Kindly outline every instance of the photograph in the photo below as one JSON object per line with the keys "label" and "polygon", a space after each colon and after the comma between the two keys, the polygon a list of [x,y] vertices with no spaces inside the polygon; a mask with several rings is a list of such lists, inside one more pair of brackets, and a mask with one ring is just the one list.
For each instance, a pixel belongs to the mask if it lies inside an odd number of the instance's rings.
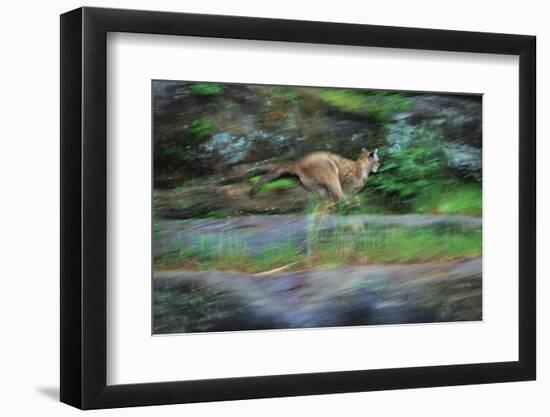
{"label": "photograph", "polygon": [[152,311],[154,335],[187,333],[482,321],[482,95],[330,87],[236,84],[207,81],[151,80],[153,153],[152,240]]}

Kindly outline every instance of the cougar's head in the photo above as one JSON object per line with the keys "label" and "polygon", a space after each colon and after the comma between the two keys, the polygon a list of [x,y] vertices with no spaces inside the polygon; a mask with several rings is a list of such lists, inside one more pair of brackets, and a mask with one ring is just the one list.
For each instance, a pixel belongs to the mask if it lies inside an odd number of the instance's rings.
{"label": "cougar's head", "polygon": [[376,173],[380,165],[380,163],[379,158],[377,153],[379,149],[375,149],[373,152],[366,150],[368,149],[363,148],[361,158],[365,160],[366,160],[369,170],[369,172],[373,172]]}

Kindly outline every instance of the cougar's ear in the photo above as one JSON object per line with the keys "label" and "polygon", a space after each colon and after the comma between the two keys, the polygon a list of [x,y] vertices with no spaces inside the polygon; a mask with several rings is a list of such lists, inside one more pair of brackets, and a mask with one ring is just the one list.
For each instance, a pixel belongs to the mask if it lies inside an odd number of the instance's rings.
{"label": "cougar's ear", "polygon": [[362,148],[361,151],[363,153],[368,152],[366,148]]}

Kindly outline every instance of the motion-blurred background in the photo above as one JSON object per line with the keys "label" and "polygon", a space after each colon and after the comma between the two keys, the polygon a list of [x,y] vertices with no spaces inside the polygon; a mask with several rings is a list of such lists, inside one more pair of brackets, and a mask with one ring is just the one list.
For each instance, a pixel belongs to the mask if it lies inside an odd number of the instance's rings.
{"label": "motion-blurred background", "polygon": [[[155,331],[161,333],[179,332],[469,320],[481,319],[482,96],[324,88],[167,81],[155,80],[152,85],[154,120],[154,205]],[[369,177],[366,187],[347,204],[331,207],[303,188],[295,178],[283,177],[264,185],[253,200],[248,195],[250,188],[273,163],[298,158],[312,151],[327,150],[355,160],[362,148],[379,149],[380,169]]]}

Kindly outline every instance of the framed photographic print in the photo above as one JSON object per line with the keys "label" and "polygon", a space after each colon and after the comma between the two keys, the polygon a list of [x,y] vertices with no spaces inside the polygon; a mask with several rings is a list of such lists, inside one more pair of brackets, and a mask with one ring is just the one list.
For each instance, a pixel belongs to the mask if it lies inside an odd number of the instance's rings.
{"label": "framed photographic print", "polygon": [[85,409],[531,380],[536,376],[535,327],[535,38],[531,36],[82,7],[61,17],[61,401]]}

